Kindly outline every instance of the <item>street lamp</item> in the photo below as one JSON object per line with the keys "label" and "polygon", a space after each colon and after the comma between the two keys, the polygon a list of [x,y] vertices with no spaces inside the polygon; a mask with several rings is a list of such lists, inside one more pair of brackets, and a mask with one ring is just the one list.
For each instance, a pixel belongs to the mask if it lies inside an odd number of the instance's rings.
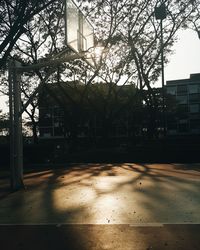
{"label": "street lamp", "polygon": [[166,17],[167,16],[165,3],[163,2],[157,7],[155,7],[155,16],[157,20],[160,20],[160,26],[161,36],[160,40],[161,52],[161,61],[162,79],[162,105],[163,121],[164,135],[166,135],[166,129],[165,112],[165,97],[164,80],[164,58],[163,37],[163,21]]}

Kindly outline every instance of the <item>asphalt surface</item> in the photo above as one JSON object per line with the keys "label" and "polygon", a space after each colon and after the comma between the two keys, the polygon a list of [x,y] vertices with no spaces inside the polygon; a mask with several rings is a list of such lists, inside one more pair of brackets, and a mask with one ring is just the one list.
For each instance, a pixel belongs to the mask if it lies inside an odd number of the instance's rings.
{"label": "asphalt surface", "polygon": [[89,164],[62,166],[58,169],[49,169],[29,171],[24,177],[24,182],[27,188],[14,193],[7,194],[8,181],[6,178],[1,178],[0,183],[1,190],[0,209],[0,231],[1,249],[104,249],[176,249],[200,249],[200,164],[141,164],[126,163],[122,164]]}
{"label": "asphalt surface", "polygon": [[195,250],[200,249],[199,226],[195,225],[168,225],[156,227],[143,227],[141,226],[135,227],[123,224],[124,225],[79,225],[57,225],[25,226],[0,226],[1,249],[6,250],[14,249],[19,250],[42,250],[46,249],[51,250],[55,249],[64,250],[68,249],[73,250],[75,249],[80,250],[97,250],[101,249],[122,250],[164,250],[162,249],[171,250]]}

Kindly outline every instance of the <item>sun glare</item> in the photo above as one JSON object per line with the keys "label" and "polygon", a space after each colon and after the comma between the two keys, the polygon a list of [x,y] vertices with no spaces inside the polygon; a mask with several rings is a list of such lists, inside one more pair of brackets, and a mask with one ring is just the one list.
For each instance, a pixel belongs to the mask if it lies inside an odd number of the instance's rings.
{"label": "sun glare", "polygon": [[103,47],[95,47],[94,50],[94,57],[96,58],[100,58],[103,52]]}

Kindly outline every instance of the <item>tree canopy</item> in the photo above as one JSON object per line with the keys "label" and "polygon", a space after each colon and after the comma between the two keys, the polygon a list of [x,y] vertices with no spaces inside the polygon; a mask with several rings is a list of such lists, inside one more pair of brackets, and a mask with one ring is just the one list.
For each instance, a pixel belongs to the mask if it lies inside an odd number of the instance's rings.
{"label": "tree canopy", "polygon": [[[176,34],[179,29],[189,27],[192,20],[195,21],[199,16],[196,10],[200,8],[200,3],[197,1],[186,0],[182,1],[172,0],[159,1],[155,0],[130,0],[116,1],[108,0],[104,1],[100,0],[94,2],[85,0],[86,1],[79,1],[94,24],[96,24],[95,29],[95,33],[98,38],[104,45],[107,50],[103,67],[105,70],[109,68],[109,77],[115,78],[116,82],[122,74],[123,76],[139,81],[141,89],[148,86],[149,82],[154,83],[159,77],[161,69],[160,58],[161,50],[164,49],[165,61],[167,64],[172,50],[172,46],[176,40]],[[165,3],[167,16],[163,23],[164,43],[162,49],[160,43],[161,32],[160,27],[160,20],[156,20],[155,15],[155,7],[160,5],[161,2]]]}
{"label": "tree canopy", "polygon": [[[155,7],[160,5],[161,1],[155,0],[99,0],[95,1],[85,0],[78,0],[78,5],[84,13],[93,23],[96,43],[102,46],[101,54],[95,69],[92,69],[79,59],[58,67],[47,67],[29,74],[24,74],[22,78],[22,87],[23,99],[26,100],[30,98],[32,91],[40,86],[47,86],[47,82],[78,81],[84,83],[86,90],[82,93],[82,97],[87,98],[87,89],[91,84],[99,82],[107,85],[109,90],[106,96],[105,104],[109,105],[110,99],[109,93],[116,89],[115,94],[116,101],[120,96],[121,88],[115,88],[114,85],[120,85],[133,84],[141,90],[141,97],[148,106],[154,108],[157,104],[156,93],[152,89],[152,85],[156,82],[161,72],[160,54],[163,48],[165,64],[169,61],[172,50],[172,46],[176,40],[176,34],[179,29],[188,27],[192,27],[198,28],[199,9],[200,5],[199,1],[191,0],[163,0],[162,3],[165,3],[167,16],[163,23],[164,42],[162,48],[160,42],[161,33],[160,24],[160,20],[156,20],[155,15]],[[0,51],[1,55],[0,62],[0,68],[4,66],[9,55],[11,55],[24,63],[37,63],[42,60],[48,60],[52,55],[61,56],[63,49],[66,53],[65,36],[65,14],[64,1],[60,0],[42,0],[36,1],[30,0],[26,1],[18,0],[2,0],[0,3],[0,23],[1,27],[0,34]],[[37,97],[30,102],[33,112],[28,111],[31,121],[34,117],[35,111],[37,107]],[[148,89],[148,93],[143,89]],[[71,53],[69,49],[67,53]]]}
{"label": "tree canopy", "polygon": [[1,0],[0,3],[0,27],[1,25],[0,34],[0,68],[5,65],[7,59],[16,43],[23,33],[27,32],[25,25],[32,20],[34,16],[54,2],[56,0],[36,0],[38,1],[30,0]]}

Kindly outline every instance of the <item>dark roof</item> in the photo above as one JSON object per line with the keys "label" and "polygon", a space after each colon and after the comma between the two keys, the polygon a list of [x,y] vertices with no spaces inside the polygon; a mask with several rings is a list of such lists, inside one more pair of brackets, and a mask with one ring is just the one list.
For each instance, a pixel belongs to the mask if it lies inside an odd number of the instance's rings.
{"label": "dark roof", "polygon": [[166,82],[166,85],[175,85],[188,84],[199,83],[200,85],[200,73],[195,73],[197,74],[190,74],[190,78],[186,79],[182,79],[172,80]]}

